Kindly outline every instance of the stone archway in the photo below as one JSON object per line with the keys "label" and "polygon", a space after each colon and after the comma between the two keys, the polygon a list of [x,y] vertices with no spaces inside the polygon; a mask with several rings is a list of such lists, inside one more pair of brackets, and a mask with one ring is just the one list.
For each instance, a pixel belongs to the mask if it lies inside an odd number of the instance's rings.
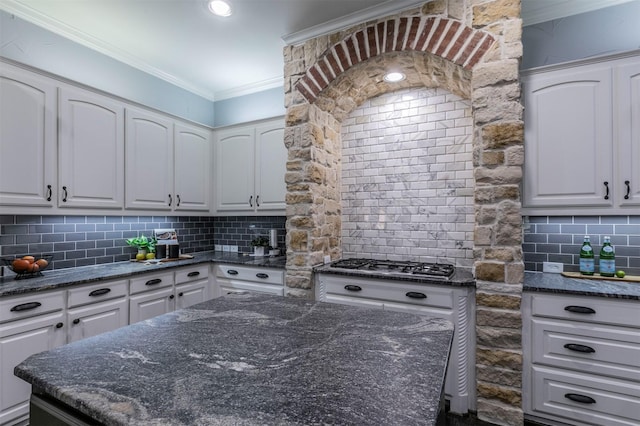
{"label": "stone archway", "polygon": [[[522,108],[519,101],[518,62],[521,54],[519,0],[489,0],[472,5],[456,0],[434,0],[417,9],[285,48],[285,85],[287,110],[285,140],[289,153],[287,168],[287,255],[286,292],[288,296],[313,298],[313,266],[321,263],[326,255],[336,258],[341,256],[340,171],[340,122],[365,99],[403,87],[441,87],[472,101],[474,129],[475,224],[474,241],[474,266],[477,283],[477,404],[479,417],[500,424],[522,423],[521,396],[520,294],[524,273],[521,250],[520,183],[522,174],[523,148]],[[400,67],[408,76],[402,84],[391,86],[382,80],[382,71]]]}

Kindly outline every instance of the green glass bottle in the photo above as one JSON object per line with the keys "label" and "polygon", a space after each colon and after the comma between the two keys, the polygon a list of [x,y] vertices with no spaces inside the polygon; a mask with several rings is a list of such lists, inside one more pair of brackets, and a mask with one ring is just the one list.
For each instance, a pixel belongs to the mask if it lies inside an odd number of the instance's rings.
{"label": "green glass bottle", "polygon": [[594,253],[592,248],[590,244],[590,237],[585,235],[584,239],[583,244],[580,250],[580,259],[579,261],[580,273],[584,275],[594,275],[595,268],[595,264]]}
{"label": "green glass bottle", "polygon": [[606,236],[605,235],[603,245],[600,252],[599,265],[599,271],[601,276],[608,277],[613,277],[616,271],[615,268],[615,255],[614,248],[611,246],[610,237]]}

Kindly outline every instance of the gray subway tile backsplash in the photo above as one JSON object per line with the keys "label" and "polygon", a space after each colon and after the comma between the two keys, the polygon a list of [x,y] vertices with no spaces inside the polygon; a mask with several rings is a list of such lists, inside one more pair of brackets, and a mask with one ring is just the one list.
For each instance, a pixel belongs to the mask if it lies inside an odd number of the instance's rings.
{"label": "gray subway tile backsplash", "polygon": [[596,254],[596,261],[604,236],[610,236],[616,251],[616,266],[631,275],[640,275],[640,216],[532,216],[524,218],[525,228],[523,241],[522,245],[526,270],[535,271],[543,271],[543,262],[563,262],[565,271],[579,271],[579,252],[585,235],[589,235],[591,242]]}
{"label": "gray subway tile backsplash", "polygon": [[186,254],[201,251],[214,250],[215,245],[237,245],[240,252],[251,252],[250,241],[257,235],[268,235],[270,229],[279,229],[279,248],[285,248],[285,216],[248,217],[168,216],[100,216],[0,215],[0,256],[7,256],[34,254],[53,254],[51,268],[56,269],[126,261],[134,257],[135,249],[126,245],[125,239],[142,235],[150,235],[154,228],[176,228],[179,237],[181,252]]}

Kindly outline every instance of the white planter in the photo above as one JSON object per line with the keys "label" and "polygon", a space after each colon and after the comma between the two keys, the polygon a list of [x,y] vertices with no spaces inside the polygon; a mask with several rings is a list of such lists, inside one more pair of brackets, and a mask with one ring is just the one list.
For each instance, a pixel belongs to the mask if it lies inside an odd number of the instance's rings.
{"label": "white planter", "polygon": [[265,255],[264,250],[265,252],[265,247],[261,246],[258,246],[254,247],[254,255],[257,256],[263,256]]}

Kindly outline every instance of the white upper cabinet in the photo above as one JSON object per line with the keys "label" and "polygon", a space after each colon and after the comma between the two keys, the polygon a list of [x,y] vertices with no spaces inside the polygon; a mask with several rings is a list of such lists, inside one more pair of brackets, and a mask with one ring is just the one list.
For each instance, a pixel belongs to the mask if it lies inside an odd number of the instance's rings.
{"label": "white upper cabinet", "polygon": [[616,68],[615,80],[616,84],[614,93],[618,100],[618,108],[616,112],[617,119],[616,124],[617,137],[619,150],[618,156],[619,160],[618,180],[615,185],[620,186],[620,190],[616,192],[620,205],[627,206],[640,206],[640,59],[637,58]]}
{"label": "white upper cabinet", "polygon": [[630,56],[608,60],[587,61],[523,73],[522,81],[523,85],[525,132],[525,161],[523,185],[523,214],[628,214],[628,206],[637,206],[640,199],[640,146],[640,56]]}
{"label": "white upper cabinet", "polygon": [[124,207],[124,107],[121,102],[81,89],[70,87],[62,87],[59,94],[59,182],[58,203],[60,207],[80,207],[110,209]]}
{"label": "white upper cabinet", "polygon": [[173,195],[173,177],[174,173],[173,158],[173,121],[167,117],[140,109],[126,108],[126,136],[125,140],[126,148],[125,162],[126,166],[126,207],[136,209],[171,210],[170,202]]}
{"label": "white upper cabinet", "polygon": [[0,62],[0,205],[35,206],[46,206],[50,207],[55,205],[56,177],[56,121],[57,117],[56,86],[46,77]]}
{"label": "white upper cabinet", "polygon": [[175,188],[175,210],[182,210],[209,211],[211,207],[211,192],[210,188],[211,172],[211,132],[206,129],[184,123],[176,123],[174,128]]}
{"label": "white upper cabinet", "polygon": [[286,170],[287,150],[284,144],[284,124],[282,118],[257,124],[226,129],[217,132],[216,155],[217,188],[216,197],[216,208],[218,212],[261,212],[278,213],[284,211],[286,189],[284,178]]}

